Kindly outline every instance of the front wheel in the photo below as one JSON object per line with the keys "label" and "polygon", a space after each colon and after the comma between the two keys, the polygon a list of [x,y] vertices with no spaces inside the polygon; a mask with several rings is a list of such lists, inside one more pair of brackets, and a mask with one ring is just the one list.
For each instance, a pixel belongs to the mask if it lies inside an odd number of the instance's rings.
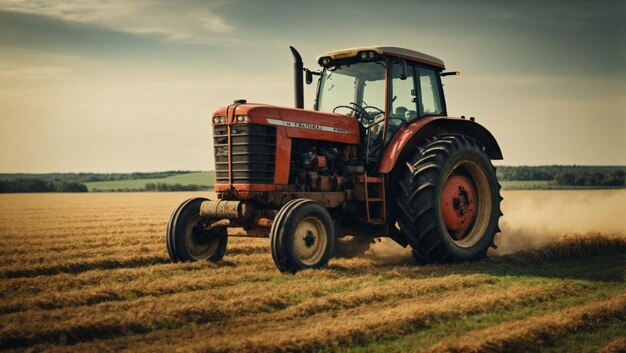
{"label": "front wheel", "polygon": [[314,201],[306,199],[295,199],[284,205],[277,214],[270,231],[270,240],[272,257],[279,271],[292,273],[309,268],[319,268],[325,266],[333,254],[335,238],[334,226],[327,210]]}
{"label": "front wheel", "polygon": [[174,262],[198,261],[205,260],[216,262],[222,259],[225,253],[227,244],[227,231],[225,227],[211,228],[211,221],[200,217],[199,213],[202,202],[209,200],[205,198],[192,198],[182,203],[172,214],[168,223],[166,235],[166,242],[169,258]]}
{"label": "front wheel", "polygon": [[407,168],[400,180],[401,192],[396,201],[399,208],[398,223],[403,234],[410,240],[415,258],[421,263],[474,260],[485,256],[489,247],[494,245],[495,234],[500,231],[498,222],[501,215],[500,204],[501,200],[500,187],[495,174],[495,170],[483,147],[471,137],[460,135],[442,135],[418,149],[413,159],[407,163]]}

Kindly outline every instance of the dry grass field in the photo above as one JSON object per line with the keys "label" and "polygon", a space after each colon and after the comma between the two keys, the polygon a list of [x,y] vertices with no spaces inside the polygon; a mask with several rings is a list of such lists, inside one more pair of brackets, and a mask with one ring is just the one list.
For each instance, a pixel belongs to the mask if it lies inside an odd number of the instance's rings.
{"label": "dry grass field", "polygon": [[[122,351],[293,352],[300,351],[323,352],[490,352],[513,351],[580,352],[624,352],[626,348],[626,244],[623,221],[626,194],[624,190],[605,191],[511,191],[505,193],[502,246],[485,260],[473,263],[419,266],[413,264],[407,251],[387,242],[378,243],[363,259],[333,259],[327,269],[285,275],[275,270],[267,239],[230,238],[226,256],[220,264],[203,263],[169,264],[163,234],[170,212],[185,198],[208,193],[26,194],[0,195],[0,349],[24,351]],[[574,231],[597,231],[583,235],[559,236]]]}

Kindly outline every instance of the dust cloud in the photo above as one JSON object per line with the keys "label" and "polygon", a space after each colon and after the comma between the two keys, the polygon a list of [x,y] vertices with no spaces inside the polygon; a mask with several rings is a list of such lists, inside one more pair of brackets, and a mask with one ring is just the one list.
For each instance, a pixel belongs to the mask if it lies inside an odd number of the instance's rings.
{"label": "dust cloud", "polygon": [[365,257],[387,264],[396,264],[413,263],[413,260],[410,247],[403,248],[390,238],[378,238],[374,244],[370,248],[365,255]]}
{"label": "dust cloud", "polygon": [[[502,210],[504,214],[500,221],[502,232],[496,235],[497,249],[490,249],[489,254],[500,255],[541,247],[562,237],[573,234],[601,233],[626,238],[626,190],[622,189],[613,190],[543,190],[521,191],[503,191]],[[412,261],[410,247],[403,248],[390,239],[382,238],[374,244],[366,254],[368,258],[396,264]]]}
{"label": "dust cloud", "polygon": [[502,232],[496,236],[496,243],[499,248],[491,252],[500,255],[527,249],[537,248],[568,234],[602,233],[626,237],[626,189],[617,190],[601,190],[513,191],[503,192],[504,201],[502,207],[504,214],[500,222]]}

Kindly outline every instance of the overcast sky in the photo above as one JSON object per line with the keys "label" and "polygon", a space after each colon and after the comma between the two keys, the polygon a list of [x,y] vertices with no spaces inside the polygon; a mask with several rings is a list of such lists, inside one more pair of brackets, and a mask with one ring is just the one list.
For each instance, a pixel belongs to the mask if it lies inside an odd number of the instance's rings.
{"label": "overcast sky", "polygon": [[[508,165],[573,164],[596,165],[626,165],[626,1],[362,1],[260,1],[248,0],[202,1],[0,0],[0,172],[112,172],[213,169],[210,118],[212,111],[237,99],[287,106],[293,105],[291,44],[301,52],[306,65],[314,69],[317,54],[337,49],[370,45],[395,45],[421,51],[443,59],[448,69],[462,71],[462,76],[444,78],[449,116],[474,116],[497,137]],[[306,107],[312,107],[314,85],[306,87]]]}

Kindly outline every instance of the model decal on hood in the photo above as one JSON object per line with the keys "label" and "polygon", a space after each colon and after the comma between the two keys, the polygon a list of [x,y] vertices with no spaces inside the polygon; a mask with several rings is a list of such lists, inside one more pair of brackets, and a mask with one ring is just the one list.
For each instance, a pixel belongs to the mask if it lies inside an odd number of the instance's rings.
{"label": "model decal on hood", "polygon": [[346,134],[349,132],[343,129],[329,126],[307,123],[288,121],[279,120],[275,119],[267,118],[267,122],[270,124],[280,126],[313,130],[332,132],[337,133]]}

